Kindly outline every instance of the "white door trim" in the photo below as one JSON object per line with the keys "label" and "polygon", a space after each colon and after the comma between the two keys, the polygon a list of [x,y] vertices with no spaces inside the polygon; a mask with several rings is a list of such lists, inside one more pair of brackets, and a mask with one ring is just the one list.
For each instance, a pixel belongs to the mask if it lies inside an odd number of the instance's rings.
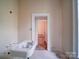
{"label": "white door trim", "polygon": [[50,51],[50,17],[49,13],[33,13],[32,16],[32,39],[33,41],[37,41],[37,37],[39,36],[36,36],[35,29],[35,17],[38,16],[47,16],[48,28],[48,39],[47,50]]}

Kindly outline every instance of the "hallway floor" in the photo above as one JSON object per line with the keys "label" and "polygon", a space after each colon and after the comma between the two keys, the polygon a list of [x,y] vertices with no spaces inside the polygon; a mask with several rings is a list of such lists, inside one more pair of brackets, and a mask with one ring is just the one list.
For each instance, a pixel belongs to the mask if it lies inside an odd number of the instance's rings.
{"label": "hallway floor", "polygon": [[58,59],[55,54],[44,50],[36,50],[32,56],[31,55],[30,59]]}

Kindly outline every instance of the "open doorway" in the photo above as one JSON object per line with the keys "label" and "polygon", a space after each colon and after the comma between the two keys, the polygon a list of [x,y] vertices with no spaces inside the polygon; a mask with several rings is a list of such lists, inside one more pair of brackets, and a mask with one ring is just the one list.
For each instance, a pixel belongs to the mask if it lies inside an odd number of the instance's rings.
{"label": "open doorway", "polygon": [[45,50],[43,49],[47,50],[47,46],[48,42],[47,44],[48,38],[47,40],[48,35],[47,37],[48,32],[47,29],[48,29],[47,22],[47,17],[43,16],[39,16],[35,18],[36,20],[35,19],[36,23],[36,31],[37,35],[36,33],[37,37],[38,35],[37,40],[38,40],[37,49],[41,50],[41,49]]}
{"label": "open doorway", "polygon": [[37,49],[40,49],[38,50],[43,49],[50,51],[50,37],[49,33],[50,35],[49,30],[49,14],[47,13],[33,13],[32,16],[32,40],[37,42]]}

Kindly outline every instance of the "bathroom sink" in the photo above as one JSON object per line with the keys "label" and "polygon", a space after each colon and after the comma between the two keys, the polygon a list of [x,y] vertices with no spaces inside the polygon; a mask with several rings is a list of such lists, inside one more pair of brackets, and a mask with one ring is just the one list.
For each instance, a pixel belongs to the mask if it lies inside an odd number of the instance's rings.
{"label": "bathroom sink", "polygon": [[34,44],[29,42],[28,43],[24,42],[23,42],[19,44],[18,44],[10,49],[10,53],[12,57],[25,57],[26,58],[31,56],[34,52],[37,44],[35,42]]}

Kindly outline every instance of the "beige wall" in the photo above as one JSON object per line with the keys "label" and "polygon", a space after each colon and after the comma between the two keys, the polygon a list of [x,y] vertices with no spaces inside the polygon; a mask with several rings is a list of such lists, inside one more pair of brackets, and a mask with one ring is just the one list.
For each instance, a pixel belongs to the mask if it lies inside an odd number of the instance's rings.
{"label": "beige wall", "polygon": [[72,26],[72,0],[20,0],[19,3],[19,31],[18,36],[19,34],[18,38],[19,36],[19,42],[26,40],[31,40],[31,30],[30,32],[31,25],[32,21],[31,23],[32,17],[32,13],[49,13],[50,15],[50,38],[51,48],[63,49],[67,52],[72,51],[72,45],[73,47],[72,42],[73,41],[72,34],[73,36],[72,32],[73,34],[72,29],[73,31]]}
{"label": "beige wall", "polygon": [[73,21],[72,17],[73,19],[72,15],[73,17],[72,12],[72,0],[62,0],[62,8],[63,6],[62,11],[63,13],[62,14],[63,22],[62,20],[63,24],[63,40],[62,41],[63,45],[63,49],[68,52],[74,51],[73,50]]}
{"label": "beige wall", "polygon": [[[7,44],[10,42],[16,41],[17,39],[18,38],[19,41],[20,42],[26,40],[31,40],[31,33],[30,29],[31,27],[32,13],[49,13],[50,15],[50,38],[51,48],[55,48],[59,49],[63,48],[64,50],[68,52],[68,51],[72,51],[72,40],[73,42],[72,38],[73,40],[72,35],[72,10],[71,12],[72,8],[71,9],[72,5],[71,7],[72,3],[72,0],[18,0],[18,2],[17,4],[17,0],[0,0],[0,43],[0,48],[3,48],[3,50],[6,45]],[[18,23],[18,37],[17,37],[17,25]],[[13,12],[11,15],[9,12],[11,9]],[[19,16],[18,22],[17,22],[18,14]],[[18,6],[19,8],[19,12],[17,15],[18,10]],[[1,46],[2,44],[4,47]],[[19,2],[19,6],[18,5]]]}
{"label": "beige wall", "polygon": [[[18,9],[17,0],[0,0],[0,52],[4,51],[7,45],[15,41],[17,41],[17,20],[18,16],[17,18],[18,15],[17,12],[18,14],[17,9],[18,11],[17,7]],[[13,12],[11,15],[9,12],[11,9]]]}
{"label": "beige wall", "polygon": [[19,5],[20,9],[19,7],[19,34],[18,32],[19,37],[18,35],[19,39],[20,42],[26,40],[31,40],[31,30],[30,32],[31,25],[32,21],[31,23],[32,17],[32,13],[49,13],[50,15],[50,33],[51,31],[50,36],[51,34],[50,38],[51,46],[52,44],[51,49],[53,45],[53,47],[58,48],[62,48],[62,18],[61,13],[62,15],[61,10],[61,1],[59,0],[20,0],[19,3],[20,1]]}

